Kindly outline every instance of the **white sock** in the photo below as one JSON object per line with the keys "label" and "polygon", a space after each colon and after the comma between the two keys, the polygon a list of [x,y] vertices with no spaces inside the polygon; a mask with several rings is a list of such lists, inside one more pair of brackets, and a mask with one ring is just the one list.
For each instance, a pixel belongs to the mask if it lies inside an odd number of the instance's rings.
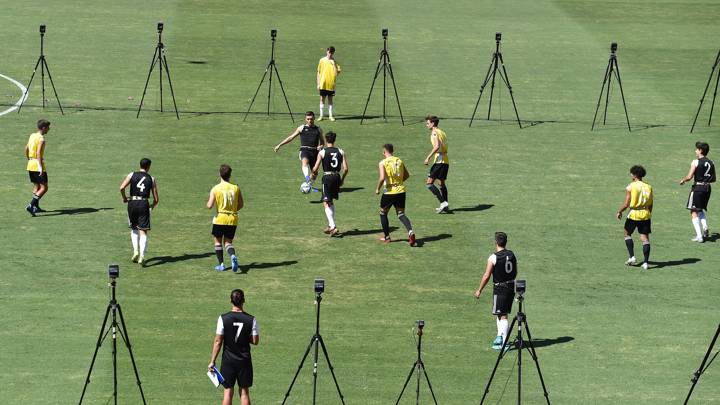
{"label": "white sock", "polygon": [[702,211],[698,213],[698,215],[703,231],[707,231],[708,230],[708,226],[705,212],[703,211]]}
{"label": "white sock", "polygon": [[147,234],[139,234],[140,256],[144,258],[146,250],[147,246]]}
{"label": "white sock", "polygon": [[320,113],[319,112],[321,118],[322,117],[324,113],[323,111],[324,109],[324,105],[321,101],[319,105]]}
{"label": "white sock", "polygon": [[502,336],[503,340],[505,340],[507,336],[509,324],[508,326],[508,321],[507,319],[503,319],[499,321],[499,324],[500,336]]}
{"label": "white sock", "polygon": [[331,103],[328,108],[330,118],[331,117],[333,116],[333,106]]}
{"label": "white sock", "polygon": [[327,206],[329,207],[325,207],[325,211],[329,226],[331,229],[336,227],[334,220],[334,207],[332,206]]}
{"label": "white sock", "polygon": [[308,179],[310,176],[310,170],[309,166],[302,166],[302,171],[305,178]]}
{"label": "white sock", "polygon": [[700,218],[696,217],[693,217],[692,219],[692,223],[694,228],[696,232],[696,235],[698,239],[702,238],[702,234],[700,222]]}
{"label": "white sock", "polygon": [[496,318],[497,336],[501,336],[502,334],[501,322],[500,318]]}
{"label": "white sock", "polygon": [[133,248],[134,253],[137,253],[139,248],[138,247],[138,243],[139,233],[138,231],[133,229],[132,231],[131,229],[131,240]]}

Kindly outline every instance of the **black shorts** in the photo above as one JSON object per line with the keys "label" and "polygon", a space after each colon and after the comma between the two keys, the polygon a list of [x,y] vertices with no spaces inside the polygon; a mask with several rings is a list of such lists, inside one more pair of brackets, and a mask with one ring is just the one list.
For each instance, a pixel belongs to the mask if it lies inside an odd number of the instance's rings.
{"label": "black shorts", "polygon": [[328,90],[320,89],[319,92],[320,96],[333,96],[335,95],[335,91],[333,90]]}
{"label": "black shorts", "polygon": [[335,199],[339,199],[339,192],[341,179],[340,174],[334,173],[332,174],[325,174],[322,178],[322,201],[327,202],[331,202]]}
{"label": "black shorts", "polygon": [[647,235],[651,233],[651,219],[646,220],[638,221],[627,218],[625,222],[624,228],[630,236],[636,228],[639,233]]}
{"label": "black shorts", "polygon": [[449,168],[449,164],[441,163],[436,163],[431,166],[431,168],[427,178],[442,180],[446,180]]}
{"label": "black shorts", "polygon": [[213,224],[211,232],[213,236],[217,238],[234,239],[235,234],[237,226],[235,225],[227,225]]}
{"label": "black shorts", "polygon": [[223,360],[220,369],[220,373],[224,379],[223,386],[226,388],[233,388],[236,384],[242,388],[247,388],[252,386],[253,382],[253,369],[251,360],[235,361],[229,361]]}
{"label": "black shorts", "polygon": [[42,172],[42,174],[39,173],[41,172],[32,171],[28,171],[29,175],[30,182],[34,184],[48,184],[48,176],[46,171]]}
{"label": "black shorts", "polygon": [[307,158],[309,162],[311,168],[311,170],[314,165],[317,159],[318,151],[316,148],[304,148],[304,147],[300,149],[299,154],[299,159],[301,160],[305,158]]}
{"label": "black shorts", "polygon": [[687,208],[694,211],[707,210],[707,207],[711,193],[711,189],[710,185],[693,185],[690,193],[688,199]]}
{"label": "black shorts", "polygon": [[492,313],[495,315],[508,314],[512,311],[512,306],[515,294],[512,282],[511,283],[495,284],[493,287],[493,304]]}
{"label": "black shorts", "polygon": [[128,219],[129,227],[134,230],[141,230],[146,231],[151,229],[150,222],[150,211],[149,202],[146,200],[130,200],[127,207],[128,213]]}
{"label": "black shorts", "polygon": [[406,200],[406,193],[399,193],[397,194],[383,194],[381,198],[380,205],[381,209],[388,209],[393,206],[397,209],[404,209]]}

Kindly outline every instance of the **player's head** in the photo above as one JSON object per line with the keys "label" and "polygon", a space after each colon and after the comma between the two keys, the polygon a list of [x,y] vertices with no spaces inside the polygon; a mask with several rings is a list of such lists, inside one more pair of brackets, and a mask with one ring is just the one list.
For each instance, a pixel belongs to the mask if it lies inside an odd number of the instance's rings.
{"label": "player's head", "polygon": [[332,55],[335,53],[335,47],[333,46],[329,46],[326,50],[327,54]]}
{"label": "player's head", "polygon": [[429,128],[437,127],[439,124],[439,119],[437,116],[429,115],[425,117],[426,125]]}
{"label": "player's head", "polygon": [[236,307],[241,308],[245,302],[245,299],[243,290],[239,289],[235,289],[231,292],[230,299],[231,303]]}
{"label": "player's head", "polygon": [[336,139],[336,133],[335,133],[331,131],[325,135],[326,141],[327,143],[334,144]]}
{"label": "player's head", "polygon": [[389,156],[393,154],[394,152],[394,148],[393,144],[388,143],[383,145],[384,154],[387,156]]}
{"label": "player's head", "polygon": [[232,173],[232,169],[229,165],[225,164],[220,165],[219,173],[221,178],[226,181],[229,181],[230,178]]}
{"label": "player's head", "polygon": [[496,232],[495,235],[495,242],[497,246],[503,248],[506,246],[507,242],[507,234],[503,232]]}
{"label": "player's head", "polygon": [[646,173],[646,171],[644,167],[639,165],[635,165],[630,168],[630,174],[635,178],[641,180],[645,177]]}
{"label": "player's head", "polygon": [[50,122],[44,119],[40,119],[37,123],[37,128],[44,134],[48,132],[50,128]]}
{"label": "player's head", "polygon": [[147,158],[142,158],[140,162],[140,168],[146,171],[148,171],[150,168],[151,164],[151,160]]}
{"label": "player's head", "polygon": [[700,151],[702,156],[706,156],[709,152],[709,144],[699,141],[695,143],[696,151]]}
{"label": "player's head", "polygon": [[307,111],[305,114],[305,119],[306,123],[310,124],[314,123],[315,117],[315,113],[312,111]]}

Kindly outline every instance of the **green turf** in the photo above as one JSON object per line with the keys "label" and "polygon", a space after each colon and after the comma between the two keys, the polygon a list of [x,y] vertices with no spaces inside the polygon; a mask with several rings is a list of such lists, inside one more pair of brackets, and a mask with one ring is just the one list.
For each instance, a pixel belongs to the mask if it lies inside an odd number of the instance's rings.
{"label": "green turf", "polygon": [[[414,360],[413,321],[426,319],[425,362],[440,404],[478,403],[497,354],[489,348],[495,333],[488,290],[478,302],[472,298],[497,229],[507,231],[529,289],[526,310],[553,404],[665,404],[681,402],[717,324],[719,257],[716,242],[695,245],[685,204],[688,188],[677,185],[693,158],[693,143],[699,138],[720,146],[717,126],[687,133],[716,51],[718,3],[697,1],[494,1],[420,2],[346,2],[101,1],[25,2],[0,1],[4,39],[0,72],[26,84],[37,57],[37,24],[47,23],[46,54],[66,115],[40,109],[39,81],[33,84],[26,109],[1,117],[0,205],[4,210],[0,240],[0,403],[72,403],[79,398],[107,300],[106,265],[117,261],[122,267],[118,290],[148,403],[206,404],[222,398],[205,377],[217,315],[227,310],[230,289],[245,288],[250,312],[259,317],[262,344],[253,350],[255,377],[254,402],[280,404],[313,331],[314,315],[312,279],[326,278],[322,330],[347,404],[393,403]],[[292,130],[306,109],[317,110],[313,70],[327,45],[335,45],[342,68],[335,111],[342,119],[321,126],[339,133],[338,144],[347,151],[351,171],[345,185],[358,190],[343,194],[337,205],[338,227],[356,234],[330,240],[321,232],[326,222],[316,195],[302,196],[295,142],[274,155],[271,148]],[[384,142],[393,142],[411,172],[407,212],[424,246],[412,250],[403,242],[379,245],[375,168]],[[612,217],[622,199],[630,165],[643,163],[656,193],[652,240],[653,270],[626,269],[621,223]],[[230,164],[245,197],[236,244],[246,274],[217,274],[209,234],[211,214],[203,207],[221,162]],[[141,271],[131,263],[125,209],[117,190],[122,179],[144,156],[151,157],[162,201],[153,214],[149,246],[150,266]],[[421,119],[429,112],[440,116],[450,141],[450,201],[454,215],[435,215],[435,199],[423,186],[429,136]],[[52,121],[47,150],[51,189],[41,205],[54,212],[32,219],[22,210],[30,195],[22,148],[39,117]],[[500,87],[492,121],[468,121],[491,56],[494,31],[503,31],[504,56],[521,116],[529,128],[517,129],[507,93]],[[393,96],[388,99],[390,118],[359,123],[381,45],[380,27],[390,27],[390,52],[407,126],[401,127]],[[242,118],[269,58],[269,28],[278,28],[277,62],[297,122],[283,114]],[[140,120],[134,118],[155,42],[156,21],[165,21],[165,44],[182,120],[176,121],[167,97],[161,115],[155,76]],[[589,131],[611,40],[619,42],[618,54],[633,132],[628,134],[615,87],[606,126]],[[100,353],[86,399],[88,405],[112,402],[110,351],[106,343]],[[515,403],[514,351],[503,362],[489,395],[492,403]],[[693,403],[720,403],[717,365],[713,365],[697,386]],[[119,349],[121,403],[140,403],[126,352]],[[525,403],[543,403],[542,393],[529,357],[524,355]],[[310,403],[312,365],[307,363],[288,403]],[[320,365],[319,403],[338,403],[326,365]],[[21,96],[10,82],[0,79],[1,111]],[[282,114],[286,108],[275,81],[271,109]],[[376,117],[382,108],[376,91],[368,113]],[[253,111],[264,111],[267,94],[264,86]],[[718,223],[712,201],[709,219],[713,231]],[[431,401],[424,386],[422,403]],[[415,400],[411,390],[402,403]],[[393,215],[391,225],[403,228]]]}

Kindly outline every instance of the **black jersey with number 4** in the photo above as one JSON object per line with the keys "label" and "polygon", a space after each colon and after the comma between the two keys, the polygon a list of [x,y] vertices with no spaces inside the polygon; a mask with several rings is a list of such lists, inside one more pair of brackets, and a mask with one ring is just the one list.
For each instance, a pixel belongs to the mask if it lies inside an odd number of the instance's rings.
{"label": "black jersey with number 4", "polygon": [[153,187],[153,178],[146,172],[141,171],[137,171],[132,173],[130,184],[130,195],[136,197],[149,198],[151,191]]}
{"label": "black jersey with number 4", "polygon": [[493,281],[496,283],[500,283],[514,280],[517,275],[517,262],[514,253],[510,250],[505,249],[495,253],[496,260],[492,271],[493,277]]}
{"label": "black jersey with number 4", "polygon": [[315,148],[320,145],[320,135],[321,131],[319,127],[315,126],[303,125],[300,134],[300,141],[301,147],[308,148]]}
{"label": "black jersey with number 4", "polygon": [[716,181],[716,176],[714,162],[706,157],[701,157],[703,158],[698,159],[698,163],[694,173],[694,181],[697,182],[711,183]]}
{"label": "black jersey with number 4", "polygon": [[230,360],[249,360],[251,356],[250,353],[250,342],[254,318],[252,315],[242,312],[231,312],[221,315],[224,332],[223,341],[224,345],[223,356],[223,361]]}
{"label": "black jersey with number 4", "polygon": [[344,157],[339,148],[333,147],[328,147],[324,149],[324,156],[322,161],[323,171],[326,172],[339,172],[342,166]]}

